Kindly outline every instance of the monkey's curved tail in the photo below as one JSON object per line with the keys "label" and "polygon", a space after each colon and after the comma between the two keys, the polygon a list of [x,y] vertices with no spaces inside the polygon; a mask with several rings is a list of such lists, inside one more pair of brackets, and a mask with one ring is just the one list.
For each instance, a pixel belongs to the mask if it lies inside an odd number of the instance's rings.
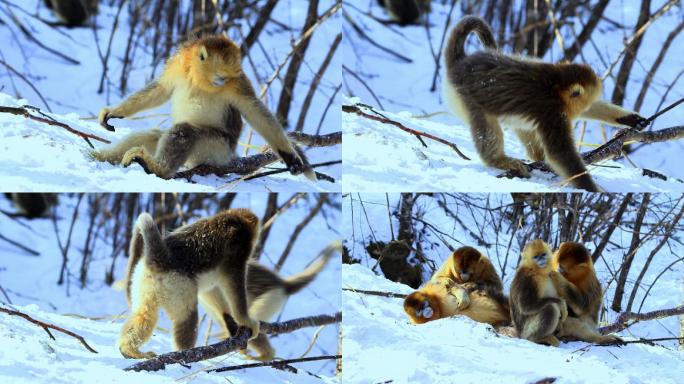
{"label": "monkey's curved tail", "polygon": [[129,259],[125,278],[126,290],[126,297],[130,306],[131,300],[131,287],[133,274],[138,263],[145,257],[155,257],[154,253],[165,252],[165,246],[161,235],[151,215],[145,212],[139,215],[134,228],[129,250]]}
{"label": "monkey's curved tail", "polygon": [[468,36],[471,32],[475,32],[484,46],[489,49],[497,49],[497,45],[490,27],[485,21],[478,17],[474,16],[467,16],[462,19],[459,22],[452,30],[444,52],[447,69],[452,64],[456,63],[466,57],[465,50],[465,43]]}
{"label": "monkey's curved tail", "polygon": [[305,287],[314,280],[317,275],[325,266],[331,257],[336,253],[341,253],[342,247],[340,241],[335,241],[323,250],[320,258],[306,269],[298,274],[288,277],[283,279],[285,291],[288,296],[296,293]]}

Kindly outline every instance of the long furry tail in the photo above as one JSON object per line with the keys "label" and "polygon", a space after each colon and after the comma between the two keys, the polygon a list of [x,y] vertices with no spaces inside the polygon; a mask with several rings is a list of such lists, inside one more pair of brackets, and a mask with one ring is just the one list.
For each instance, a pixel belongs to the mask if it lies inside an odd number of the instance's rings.
{"label": "long furry tail", "polygon": [[332,256],[336,253],[341,253],[342,249],[341,241],[335,241],[327,246],[321,253],[320,258],[306,269],[298,274],[288,277],[283,279],[285,290],[287,295],[291,295],[298,292],[312,282],[317,275],[325,266]]}
{"label": "long furry tail", "polygon": [[471,32],[475,32],[484,46],[489,49],[496,49],[497,45],[490,27],[485,21],[478,17],[474,16],[466,16],[453,28],[444,52],[447,68],[466,57],[465,50],[465,42],[468,36]]}
{"label": "long furry tail", "polygon": [[131,302],[131,287],[133,274],[137,265],[141,259],[153,252],[163,252],[165,248],[162,237],[151,215],[145,212],[139,215],[134,228],[129,248],[129,257],[126,274],[124,281],[126,289],[126,296],[129,306]]}

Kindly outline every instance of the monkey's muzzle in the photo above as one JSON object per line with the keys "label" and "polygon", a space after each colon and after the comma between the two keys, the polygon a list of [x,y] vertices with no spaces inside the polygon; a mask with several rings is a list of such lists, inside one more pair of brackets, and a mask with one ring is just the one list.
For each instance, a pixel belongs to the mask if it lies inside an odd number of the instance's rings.
{"label": "monkey's muzzle", "polygon": [[217,87],[219,87],[224,86],[226,82],[226,78],[221,76],[215,75],[213,79],[212,84]]}
{"label": "monkey's muzzle", "polygon": [[432,308],[430,306],[428,301],[424,301],[422,306],[416,313],[416,315],[428,319],[432,317],[434,313]]}

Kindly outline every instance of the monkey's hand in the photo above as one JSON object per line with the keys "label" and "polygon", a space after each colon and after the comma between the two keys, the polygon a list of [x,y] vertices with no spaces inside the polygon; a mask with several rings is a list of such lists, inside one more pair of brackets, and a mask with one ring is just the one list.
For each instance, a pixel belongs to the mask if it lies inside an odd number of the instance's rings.
{"label": "monkey's hand", "polygon": [[112,114],[112,110],[108,108],[104,107],[100,112],[98,118],[100,125],[107,129],[109,131],[115,131],[114,127],[108,123],[108,120],[114,118],[123,118],[123,116],[120,116]]}
{"label": "monkey's hand", "polygon": [[469,292],[472,292],[478,289],[478,284],[473,282],[466,282],[468,283],[461,284],[462,288]]}
{"label": "monkey's hand", "polygon": [[245,323],[240,325],[241,326],[249,328],[252,332],[251,336],[250,336],[249,340],[253,340],[254,339],[259,335],[260,329],[260,323],[259,321],[254,319],[249,318],[247,319],[246,319]]}
{"label": "monkey's hand", "polygon": [[468,292],[463,288],[459,286],[455,286],[449,290],[449,294],[455,297],[457,305],[456,305],[458,310],[462,310],[470,306],[470,298]]}
{"label": "monkey's hand", "polygon": [[500,169],[507,170],[515,177],[528,178],[530,177],[530,172],[526,164],[522,161],[518,159],[506,157],[496,161],[489,161],[488,164]]}
{"label": "monkey's hand", "polygon": [[560,304],[561,318],[560,320],[559,327],[563,325],[561,324],[564,323],[568,315],[568,309],[566,301],[561,299]]}
{"label": "monkey's hand", "polygon": [[293,175],[298,175],[304,173],[305,176],[313,181],[318,180],[314,172],[303,155],[303,153],[301,156],[295,152],[285,152],[278,149],[278,154],[281,158],[285,164],[289,172]]}
{"label": "monkey's hand", "polygon": [[600,344],[609,345],[625,345],[625,343],[623,339],[616,335],[611,334],[609,335],[604,335],[602,336],[600,341],[599,342]]}
{"label": "monkey's hand", "polygon": [[618,118],[616,120],[617,123],[626,126],[639,130],[643,130],[645,128],[650,124],[649,120],[635,113],[629,115]]}

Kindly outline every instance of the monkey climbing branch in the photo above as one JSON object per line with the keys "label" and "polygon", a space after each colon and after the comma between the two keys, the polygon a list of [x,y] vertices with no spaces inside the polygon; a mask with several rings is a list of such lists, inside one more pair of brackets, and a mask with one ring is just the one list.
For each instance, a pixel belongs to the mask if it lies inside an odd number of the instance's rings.
{"label": "monkey climbing branch", "polygon": [[[163,354],[153,358],[137,363],[125,368],[126,371],[154,371],[164,369],[167,364],[185,364],[205,360],[226,354],[236,350],[246,348],[248,339],[251,335],[251,330],[244,328],[239,328],[237,334],[232,337],[214,344]],[[288,333],[303,328],[342,322],[342,313],[338,312],[334,315],[320,315],[295,319],[278,323],[269,323],[261,322],[260,329],[261,333],[274,335],[275,334]]]}
{"label": "monkey climbing branch", "polygon": [[[455,144],[443,139],[427,133],[409,128],[398,122],[390,119],[373,110],[372,107],[362,104],[357,104],[355,105],[342,105],[343,112],[354,113],[365,118],[396,126],[402,130],[411,134],[415,135],[424,147],[428,145],[422,140],[421,136],[428,138],[448,146],[454,150],[460,157],[466,160],[471,160],[461,152]],[[361,107],[369,110],[379,116],[372,115],[362,111]]]}

